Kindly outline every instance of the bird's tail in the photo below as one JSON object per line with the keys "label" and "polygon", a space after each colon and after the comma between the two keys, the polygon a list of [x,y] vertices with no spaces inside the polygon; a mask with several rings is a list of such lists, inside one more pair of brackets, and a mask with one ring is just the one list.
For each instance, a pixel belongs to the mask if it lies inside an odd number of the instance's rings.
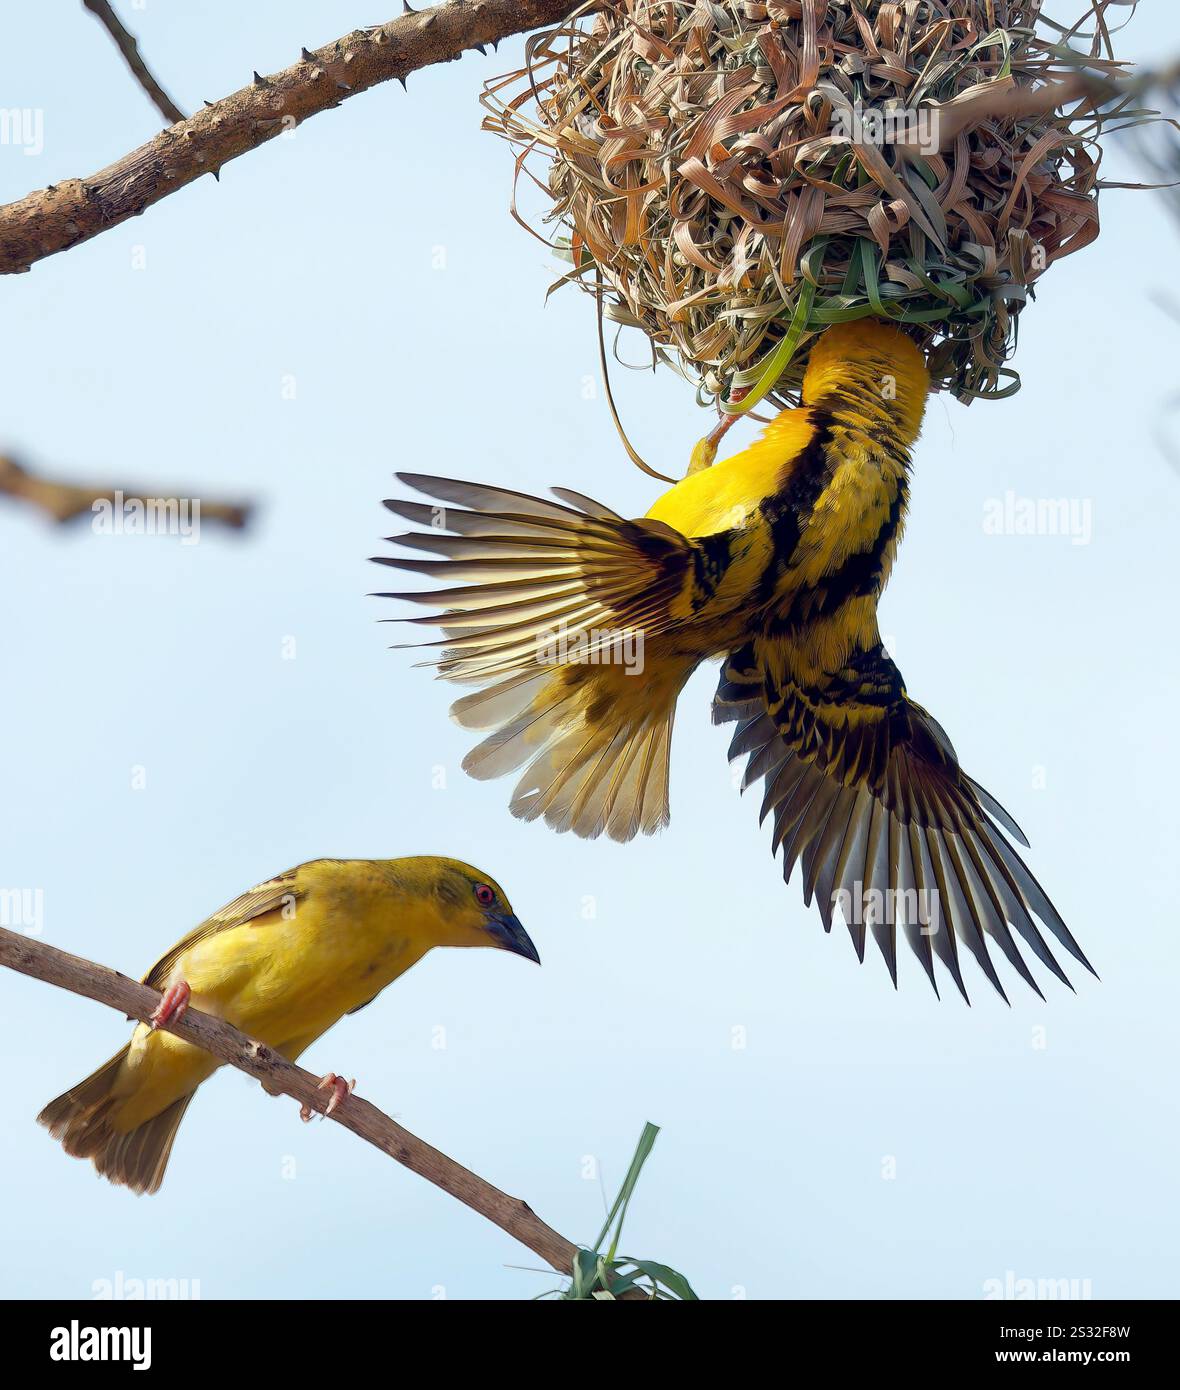
{"label": "bird's tail", "polygon": [[137,1193],[152,1193],[159,1189],[178,1126],[193,1095],[185,1095],[155,1116],[129,1131],[117,1129],[115,1121],[119,1102],[113,1090],[129,1053],[128,1046],[90,1076],[48,1104],[37,1117],[70,1156],[90,1159],[98,1172],[114,1184],[127,1186]]}

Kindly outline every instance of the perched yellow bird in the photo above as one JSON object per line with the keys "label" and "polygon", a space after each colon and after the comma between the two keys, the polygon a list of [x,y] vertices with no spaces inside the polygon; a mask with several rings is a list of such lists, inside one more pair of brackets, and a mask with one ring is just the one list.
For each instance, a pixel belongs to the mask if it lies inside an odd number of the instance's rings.
{"label": "perched yellow bird", "polygon": [[[70,1155],[91,1159],[100,1174],[137,1192],[154,1192],[160,1185],[177,1128],[198,1086],[221,1065],[211,1054],[158,1027],[181,1016],[189,1005],[224,1019],[292,1061],[344,1015],[361,1009],[435,946],[496,947],[539,963],[538,953],[498,884],[480,871],[453,859],[425,856],[386,860],[319,860],[308,862],[250,890],[199,925],[155,964],[143,981],[164,993],[151,1025],[138,1024],[129,1045],[92,1075],[49,1104],[38,1117]],[[333,1091],[326,1108],[330,1115],[353,1087],[329,1072],[320,1085]]]}
{"label": "perched yellow bird", "polygon": [[729,757],[749,756],[743,785],[765,779],[762,817],[773,814],[773,850],[783,849],[785,878],[801,859],[805,901],[815,896],[827,930],[838,908],[862,961],[870,927],[896,985],[896,939],[899,926],[936,989],[934,958],[940,959],[965,997],[958,947],[965,946],[1003,996],[984,938],[989,937],[1039,995],[1009,925],[1048,969],[1069,984],[1033,920],[1035,914],[1072,956],[1090,968],[1063,921],[1002,832],[1028,844],[1010,816],[961,769],[944,730],[909,694],[879,635],[876,605],[891,571],[905,516],[911,460],[931,383],[922,354],[901,328],[871,320],[831,327],[811,347],[799,408],[782,411],[748,449],[686,477],[663,495],[643,519],[629,520],[581,494],[554,487],[558,503],[495,487],[408,473],[398,477],[444,506],[389,500],[390,510],[424,529],[388,539],[434,558],[377,557],[380,561],[454,586],[385,596],[437,605],[441,612],[407,621],[440,625],[439,675],[479,689],[454,703],[451,714],[465,728],[490,731],[463,763],[480,780],[524,768],[511,801],[513,814],[589,838],[604,833],[622,842],[667,824],[669,745],[676,700],[691,672],[710,656],[725,659],[713,719],[738,722]]}

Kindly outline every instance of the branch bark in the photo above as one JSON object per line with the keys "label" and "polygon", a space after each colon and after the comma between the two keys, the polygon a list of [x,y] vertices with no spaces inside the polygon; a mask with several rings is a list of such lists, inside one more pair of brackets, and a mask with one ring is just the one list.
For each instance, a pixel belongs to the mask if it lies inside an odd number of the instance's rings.
{"label": "branch bark", "polygon": [[[96,502],[106,501],[114,505],[131,501],[167,503],[176,499],[174,495],[167,498],[128,486],[120,487],[56,481],[34,474],[12,457],[0,455],[0,497],[7,496],[25,501],[39,508],[60,525],[94,513]],[[219,523],[235,529],[243,529],[250,519],[251,508],[245,504],[198,498],[200,521]],[[184,493],[186,497],[193,498],[193,493]]]}
{"label": "branch bark", "polygon": [[355,31],[310,53],[305,48],[299,62],[267,78],[255,74],[253,83],[163,131],[149,142],[93,175],[53,185],[0,208],[0,274],[26,271],[38,260],[59,253],[129,219],[179,189],[306,120],[382,82],[404,78],[417,69],[458,58],[464,52],[543,25],[558,22],[575,8],[574,0],[455,0],[418,12],[411,11],[383,25]]}
{"label": "branch bark", "polygon": [[121,23],[108,0],[82,0],[84,7],[96,16],[111,37],[131,72],[144,92],[157,108],[167,125],[185,120],[185,114],[174,102],[155,77],[140,54],[136,38]]}
{"label": "branch bark", "polygon": [[[359,1095],[349,1095],[329,1117],[394,1159],[430,1181],[508,1233],[565,1276],[571,1273],[577,1248],[542,1221],[523,1200],[509,1196],[403,1128]],[[0,927],[0,965],[107,1005],[141,1021],[147,1021],[163,997],[155,990],[106,967],[72,955],[37,940]],[[190,1008],[178,1023],[166,1025],[169,1031],[260,1081],[268,1093],[285,1095],[322,1112],[329,1094],[317,1088],[320,1080],[220,1019]]]}

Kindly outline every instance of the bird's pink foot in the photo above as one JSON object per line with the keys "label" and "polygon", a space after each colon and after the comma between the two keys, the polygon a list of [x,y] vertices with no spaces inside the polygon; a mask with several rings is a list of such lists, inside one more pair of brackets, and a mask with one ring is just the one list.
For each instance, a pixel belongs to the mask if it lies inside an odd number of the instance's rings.
{"label": "bird's pink foot", "polygon": [[191,989],[187,982],[182,981],[166,989],[160,1003],[150,1017],[149,1026],[154,1030],[167,1024],[177,1022],[185,1016],[191,996]]}
{"label": "bird's pink foot", "polygon": [[[716,448],[729,430],[740,417],[739,415],[726,414],[722,412],[718,423],[706,437],[712,445]],[[749,394],[750,387],[743,387],[733,390],[729,398],[732,403],[736,404]]]}
{"label": "bird's pink foot", "polygon": [[[323,1113],[326,1117],[332,1115],[345,1098],[354,1091],[356,1083],[355,1078],[347,1080],[330,1071],[320,1079],[318,1090],[330,1089],[332,1094]],[[310,1121],[314,1112],[309,1104],[302,1104],[299,1117],[305,1122]]]}

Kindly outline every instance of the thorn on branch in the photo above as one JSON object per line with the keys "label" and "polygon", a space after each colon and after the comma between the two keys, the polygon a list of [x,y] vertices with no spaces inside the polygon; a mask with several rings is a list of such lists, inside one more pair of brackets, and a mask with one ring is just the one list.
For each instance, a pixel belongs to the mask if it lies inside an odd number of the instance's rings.
{"label": "thorn on branch", "polygon": [[[208,171],[217,174],[222,166],[262,142],[239,140],[242,95],[235,91],[219,102],[204,98],[199,115],[123,156],[103,172],[95,193],[75,178],[50,190],[42,188],[0,208],[0,275],[21,272],[34,263],[90,239],[139,214]],[[419,23],[370,26],[363,32],[376,40],[373,49],[360,49],[361,35],[355,33],[323,47],[323,60],[304,47],[299,60],[268,78],[255,71],[246,90],[265,89],[276,99],[280,92],[296,94],[300,123],[370,86],[396,78],[406,91],[408,74],[445,61],[458,61],[474,10],[483,12],[477,31],[486,35],[480,50],[504,37],[557,22],[570,13],[571,0],[470,0],[421,11],[405,0],[404,11]],[[364,58],[365,78],[337,87],[332,70],[352,47]],[[67,220],[76,220],[78,232],[69,236],[63,230]],[[207,156],[202,164],[191,156],[197,147]],[[184,147],[187,157],[177,160],[175,150]],[[108,0],[93,0],[96,6],[108,5]],[[183,147],[168,143],[184,139]],[[215,114],[203,120],[205,110]]]}

